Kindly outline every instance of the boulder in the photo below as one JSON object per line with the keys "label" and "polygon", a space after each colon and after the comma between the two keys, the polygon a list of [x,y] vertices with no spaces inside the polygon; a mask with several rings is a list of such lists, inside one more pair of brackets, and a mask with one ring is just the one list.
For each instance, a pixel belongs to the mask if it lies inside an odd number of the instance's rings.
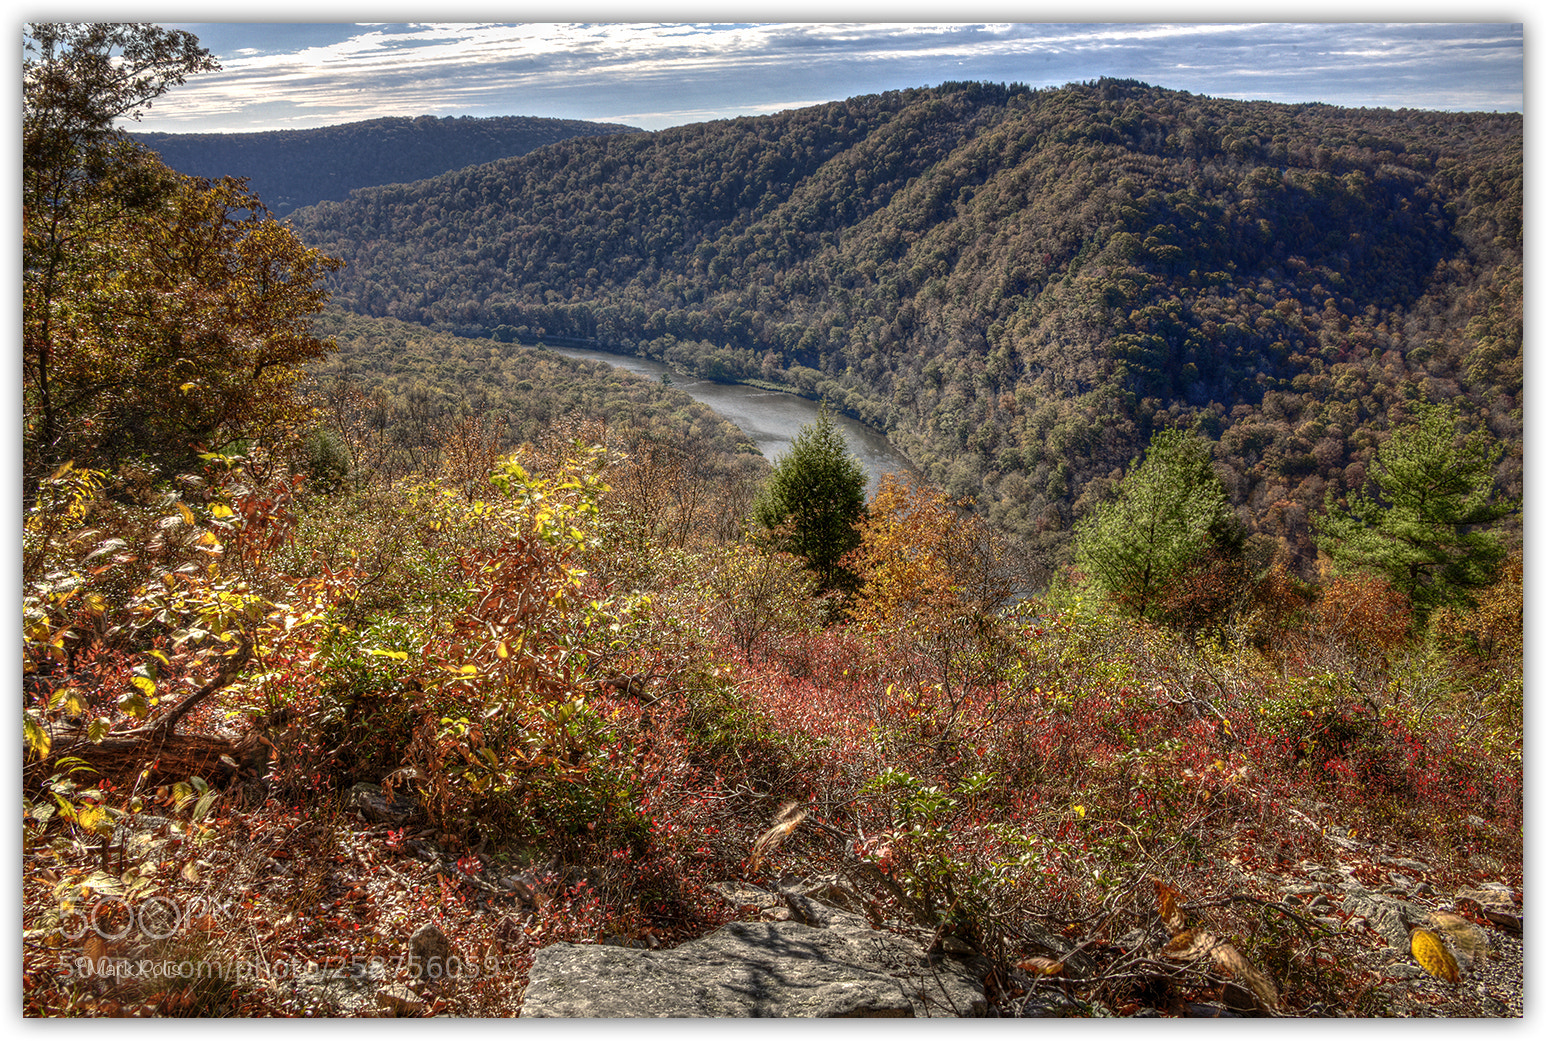
{"label": "boulder", "polygon": [[730,923],[710,935],[669,950],[651,951],[608,946],[555,943],[536,952],[521,1012],[522,1017],[623,1018],[644,1017],[960,1017],[984,1014],[986,1001],[980,977],[959,963],[943,959],[930,965],[921,945],[900,936],[842,920],[825,929],[795,921]]}
{"label": "boulder", "polygon": [[1343,912],[1366,919],[1371,930],[1383,937],[1389,946],[1404,950],[1409,944],[1407,924],[1419,921],[1424,912],[1408,901],[1368,890],[1353,883],[1347,887],[1342,903]]}
{"label": "boulder", "polygon": [[431,981],[451,981],[465,970],[448,937],[434,924],[426,924],[415,931],[410,938],[408,952],[408,965],[410,973],[415,979],[427,979]]}
{"label": "boulder", "polygon": [[1522,933],[1522,912],[1511,888],[1501,883],[1483,883],[1480,887],[1461,890],[1454,895],[1457,906],[1476,908],[1495,926],[1517,935]]}

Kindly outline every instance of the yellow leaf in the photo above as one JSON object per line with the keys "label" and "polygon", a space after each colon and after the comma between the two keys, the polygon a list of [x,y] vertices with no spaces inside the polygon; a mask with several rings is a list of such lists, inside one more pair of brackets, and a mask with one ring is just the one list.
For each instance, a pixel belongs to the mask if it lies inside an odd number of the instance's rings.
{"label": "yellow leaf", "polygon": [[1439,936],[1432,931],[1422,928],[1413,928],[1410,936],[1411,950],[1414,957],[1424,969],[1437,978],[1453,983],[1458,983],[1460,978],[1457,964]]}
{"label": "yellow leaf", "polygon": [[185,504],[178,502],[176,505],[184,523],[192,526],[195,522],[195,517],[193,513]]}
{"label": "yellow leaf", "polygon": [[23,720],[23,728],[24,742],[34,753],[41,757],[46,757],[51,749],[51,736],[32,715],[24,713]]}
{"label": "yellow leaf", "polygon": [[1017,962],[1015,966],[1022,970],[1036,975],[1055,976],[1062,975],[1065,971],[1065,964],[1061,961],[1043,957],[1030,957]]}
{"label": "yellow leaf", "polygon": [[87,805],[79,809],[77,813],[77,824],[86,830],[96,833],[101,833],[105,830],[110,832],[112,827],[110,818],[107,813],[100,805]]}
{"label": "yellow leaf", "polygon": [[210,511],[213,517],[217,519],[225,519],[234,516],[234,511],[228,506],[222,503],[215,503],[210,507]]}

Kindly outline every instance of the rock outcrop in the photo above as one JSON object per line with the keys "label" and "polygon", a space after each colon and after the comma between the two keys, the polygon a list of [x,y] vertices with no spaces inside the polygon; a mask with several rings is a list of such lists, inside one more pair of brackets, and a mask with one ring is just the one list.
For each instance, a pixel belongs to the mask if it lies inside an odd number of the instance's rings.
{"label": "rock outcrop", "polygon": [[871,927],[861,916],[824,906],[814,925],[792,920],[730,923],[710,935],[669,950],[654,951],[614,946],[557,943],[537,951],[522,1008],[522,1017],[622,1018],[627,1017],[962,1017],[984,1014],[987,1005],[981,978],[965,963],[951,959],[930,959],[921,945],[903,936]]}

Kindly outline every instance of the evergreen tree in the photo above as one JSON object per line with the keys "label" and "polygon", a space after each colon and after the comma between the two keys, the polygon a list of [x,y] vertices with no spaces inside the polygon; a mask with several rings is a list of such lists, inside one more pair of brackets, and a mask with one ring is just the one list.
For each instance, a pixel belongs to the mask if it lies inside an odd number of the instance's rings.
{"label": "evergreen tree", "polygon": [[1328,493],[1326,514],[1317,522],[1317,544],[1344,570],[1366,570],[1378,573],[1411,599],[1416,617],[1422,621],[1438,606],[1470,606],[1470,591],[1490,585],[1506,552],[1499,536],[1484,527],[1512,513],[1518,504],[1497,497],[1493,470],[1503,449],[1484,427],[1460,435],[1460,416],[1453,404],[1418,404],[1414,421],[1394,431],[1378,451],[1369,468],[1369,490],[1351,491],[1343,508]]}
{"label": "evergreen tree", "polygon": [[825,589],[836,585],[845,577],[837,562],[861,542],[855,525],[864,511],[866,479],[861,463],[848,451],[847,444],[823,405],[816,421],[800,429],[788,454],[779,461],[753,507],[753,520],[771,532],[777,549],[804,557]]}
{"label": "evergreen tree", "polygon": [[1077,565],[1096,588],[1140,617],[1154,618],[1163,614],[1164,598],[1173,580],[1211,552],[1237,552],[1243,540],[1239,523],[1230,508],[1221,482],[1212,467],[1209,444],[1194,435],[1176,429],[1155,434],[1142,461],[1134,464],[1118,485],[1116,498],[1098,507],[1075,527]]}

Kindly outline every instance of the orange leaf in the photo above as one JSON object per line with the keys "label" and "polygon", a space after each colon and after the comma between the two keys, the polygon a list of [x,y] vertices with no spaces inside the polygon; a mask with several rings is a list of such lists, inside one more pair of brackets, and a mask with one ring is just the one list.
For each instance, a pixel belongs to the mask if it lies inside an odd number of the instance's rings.
{"label": "orange leaf", "polygon": [[1180,907],[1180,894],[1176,889],[1161,881],[1155,879],[1156,901],[1160,918],[1172,936],[1184,930],[1184,916]]}

